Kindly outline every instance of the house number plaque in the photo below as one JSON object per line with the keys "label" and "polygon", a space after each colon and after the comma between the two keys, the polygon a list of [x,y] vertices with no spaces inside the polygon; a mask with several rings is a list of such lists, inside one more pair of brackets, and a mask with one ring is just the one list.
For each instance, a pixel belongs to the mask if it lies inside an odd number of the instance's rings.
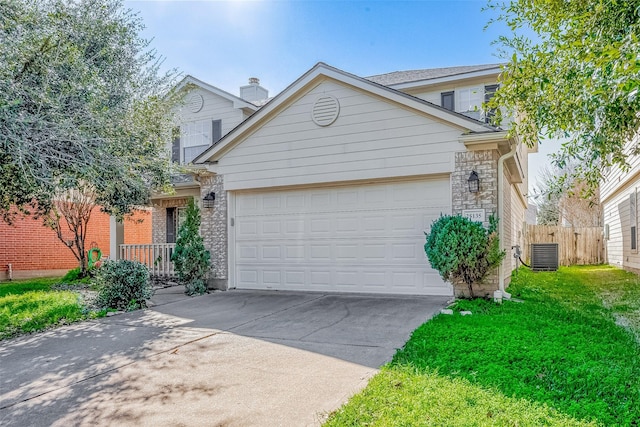
{"label": "house number plaque", "polygon": [[462,210],[462,216],[467,218],[472,221],[481,222],[485,222],[486,220],[486,213],[485,209],[464,209],[466,210]]}

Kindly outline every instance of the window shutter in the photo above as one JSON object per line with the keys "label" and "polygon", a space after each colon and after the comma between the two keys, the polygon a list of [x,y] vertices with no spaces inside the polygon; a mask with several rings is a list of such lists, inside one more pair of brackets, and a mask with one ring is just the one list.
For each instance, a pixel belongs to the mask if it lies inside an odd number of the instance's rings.
{"label": "window shutter", "polygon": [[212,123],[212,144],[214,144],[221,139],[222,135],[222,133],[221,120],[213,120]]}
{"label": "window shutter", "polygon": [[[489,85],[485,86],[484,103],[488,103],[493,97],[498,89],[499,85],[495,84],[496,85]],[[485,123],[491,124],[496,114],[496,109],[485,109]]]}
{"label": "window shutter", "polygon": [[446,109],[451,111],[455,111],[454,94],[453,90],[449,92],[445,92],[441,93],[441,106]]}
{"label": "window shutter", "polygon": [[173,139],[172,142],[172,146],[171,161],[175,163],[180,163],[180,128],[174,128],[172,132]]}

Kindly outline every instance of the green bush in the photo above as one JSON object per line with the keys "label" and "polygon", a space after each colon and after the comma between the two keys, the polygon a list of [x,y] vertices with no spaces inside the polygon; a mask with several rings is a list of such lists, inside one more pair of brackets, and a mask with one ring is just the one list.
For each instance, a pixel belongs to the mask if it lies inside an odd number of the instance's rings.
{"label": "green bush", "polygon": [[77,281],[81,279],[81,269],[78,267],[68,271],[62,279],[62,282],[66,283],[73,282]]}
{"label": "green bush", "polygon": [[499,239],[496,232],[498,221],[492,214],[489,228],[485,229],[481,223],[472,221],[459,215],[457,216],[442,216],[432,223],[430,234],[426,234],[425,252],[432,267],[438,271],[443,279],[454,284],[463,284],[467,286],[470,296],[474,297],[473,284],[482,282],[489,272],[500,264],[506,253],[499,249]]}
{"label": "green bush", "polygon": [[199,210],[192,198],[187,207],[185,220],[179,230],[176,242],[176,246],[171,258],[174,264],[179,279],[185,286],[187,295],[203,294],[207,291],[206,278],[210,268],[210,252],[206,250],[203,243],[203,239],[199,232],[201,219]]}
{"label": "green bush", "polygon": [[97,271],[94,281],[99,289],[96,304],[102,308],[110,308],[129,311],[146,307],[146,302],[153,294],[153,288],[150,281],[149,271],[145,265],[135,261],[121,260],[115,261],[108,261]]}

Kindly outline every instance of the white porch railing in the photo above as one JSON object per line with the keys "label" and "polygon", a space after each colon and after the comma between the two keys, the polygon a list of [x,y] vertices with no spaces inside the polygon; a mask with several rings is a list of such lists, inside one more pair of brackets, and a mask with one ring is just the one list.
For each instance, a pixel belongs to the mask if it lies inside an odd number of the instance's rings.
{"label": "white porch railing", "polygon": [[129,260],[141,262],[148,267],[151,275],[158,276],[176,276],[173,263],[170,258],[175,248],[175,243],[165,243],[163,244],[131,244],[118,246],[120,250],[119,258]]}

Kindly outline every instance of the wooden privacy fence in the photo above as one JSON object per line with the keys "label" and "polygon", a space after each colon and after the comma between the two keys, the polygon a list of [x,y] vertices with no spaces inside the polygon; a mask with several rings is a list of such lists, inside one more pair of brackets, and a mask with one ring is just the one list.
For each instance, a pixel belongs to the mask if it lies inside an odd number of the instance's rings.
{"label": "wooden privacy fence", "polygon": [[526,262],[530,262],[530,245],[533,243],[558,243],[559,259],[559,264],[564,266],[577,265],[599,264],[604,262],[603,231],[601,227],[571,227],[536,225],[527,224],[524,228],[524,234],[523,239],[524,245],[522,258]]}

